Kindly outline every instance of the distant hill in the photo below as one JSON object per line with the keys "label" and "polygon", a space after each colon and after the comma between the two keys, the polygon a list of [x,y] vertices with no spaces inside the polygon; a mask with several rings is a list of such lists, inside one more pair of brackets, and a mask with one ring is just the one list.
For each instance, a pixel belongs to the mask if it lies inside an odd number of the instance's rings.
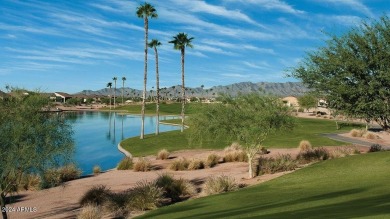
{"label": "distant hill", "polygon": [[[299,82],[274,83],[270,82],[261,82],[257,83],[247,82],[242,82],[224,86],[214,86],[208,89],[204,89],[200,87],[193,88],[188,86],[186,89],[187,96],[192,97],[192,96],[199,97],[215,97],[222,93],[232,95],[230,96],[235,96],[241,93],[249,93],[256,92],[266,94],[270,94],[283,97],[288,96],[301,96],[305,93],[309,91],[309,89]],[[181,85],[177,85],[175,86],[167,87],[163,87],[160,92],[162,96],[171,97],[171,98],[181,96]],[[76,95],[82,94],[83,95],[101,95],[108,96],[110,91],[109,87],[99,90],[95,91],[89,90],[84,90],[75,94]],[[142,90],[132,89],[132,88],[124,87],[124,97],[142,97]],[[122,88],[118,86],[115,91],[117,96],[122,96]],[[147,96],[153,94],[154,96],[156,91],[151,91],[147,91]],[[112,88],[113,93],[115,88]]]}

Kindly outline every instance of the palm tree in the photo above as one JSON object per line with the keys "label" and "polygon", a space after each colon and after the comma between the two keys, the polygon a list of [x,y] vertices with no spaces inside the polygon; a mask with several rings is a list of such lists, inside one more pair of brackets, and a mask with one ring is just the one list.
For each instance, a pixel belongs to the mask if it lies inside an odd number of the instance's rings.
{"label": "palm tree", "polygon": [[136,13],[139,18],[143,18],[144,19],[145,39],[145,48],[144,69],[144,83],[143,96],[141,114],[142,119],[141,124],[141,132],[140,139],[144,139],[144,129],[145,109],[146,90],[147,82],[147,63],[148,43],[148,19],[149,17],[153,18],[157,18],[158,16],[154,7],[148,3],[144,3],[143,5],[141,4],[137,9]]}
{"label": "palm tree", "polygon": [[111,97],[112,91],[111,90],[112,86],[112,82],[108,82],[110,83],[107,83],[107,87],[111,88],[110,89],[109,96],[108,94],[109,97],[109,101],[110,109],[111,111]]}
{"label": "palm tree", "polygon": [[124,84],[126,80],[126,77],[122,77],[122,105],[124,105]]}
{"label": "palm tree", "polygon": [[116,106],[116,85],[117,77],[113,77],[114,85],[114,110]]}
{"label": "palm tree", "polygon": [[191,42],[194,38],[192,37],[188,38],[188,35],[184,33],[178,33],[177,35],[172,38],[174,39],[168,43],[174,43],[174,49],[182,51],[181,52],[181,63],[182,83],[182,109],[181,113],[182,121],[181,132],[185,131],[184,130],[184,120],[185,100],[185,89],[184,70],[184,64],[185,52],[185,48],[188,47],[192,48],[193,46],[191,43]]}
{"label": "palm tree", "polygon": [[151,48],[154,48],[156,65],[156,99],[157,97],[156,106],[156,135],[160,134],[159,133],[159,105],[160,101],[159,84],[159,77],[158,54],[157,47],[163,44],[156,39],[152,39],[150,43],[147,45]]}

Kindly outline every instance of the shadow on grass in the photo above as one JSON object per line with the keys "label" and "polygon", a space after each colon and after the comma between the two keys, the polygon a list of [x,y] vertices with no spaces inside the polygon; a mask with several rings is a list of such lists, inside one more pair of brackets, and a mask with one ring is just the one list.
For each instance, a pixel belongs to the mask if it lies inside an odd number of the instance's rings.
{"label": "shadow on grass", "polygon": [[[249,202],[244,206],[237,208],[232,207],[221,210],[215,209],[215,211],[202,213],[198,212],[194,214],[196,210],[200,211],[207,206],[207,202],[195,203],[190,206],[180,207],[158,212],[158,215],[148,214],[149,217],[158,216],[162,218],[182,217],[189,218],[344,218],[367,217],[390,215],[390,202],[389,195],[379,195],[367,198],[354,199],[349,201],[339,202],[336,200],[327,201],[329,203],[321,204],[319,205],[321,206],[305,207],[295,209],[294,205],[297,205],[319,201],[324,201],[350,195],[356,194],[363,191],[360,189],[350,189],[341,191],[323,194],[310,197],[283,202],[271,203],[266,205],[254,202]],[[279,211],[274,213],[272,209],[276,209]],[[185,211],[190,211],[187,215]]]}

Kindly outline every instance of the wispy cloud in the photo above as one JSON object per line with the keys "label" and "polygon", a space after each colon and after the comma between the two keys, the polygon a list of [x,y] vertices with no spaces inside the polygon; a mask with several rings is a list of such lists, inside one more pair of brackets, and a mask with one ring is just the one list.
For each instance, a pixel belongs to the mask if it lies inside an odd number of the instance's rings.
{"label": "wispy cloud", "polygon": [[253,45],[247,44],[236,44],[220,41],[209,39],[203,39],[202,42],[209,45],[214,46],[218,46],[224,48],[242,51],[244,50],[255,51],[260,53],[271,54],[275,55],[275,51],[273,49],[265,48],[261,48]]}
{"label": "wispy cloud", "polygon": [[366,15],[370,17],[373,17],[374,15],[370,8],[363,4],[362,1],[358,0],[341,0],[343,1],[337,0],[317,0],[317,2],[322,3],[331,3],[335,6],[337,7],[341,7],[345,8],[345,6],[356,11],[361,12]]}
{"label": "wispy cloud", "polygon": [[299,15],[297,14],[304,14],[305,12],[301,10],[294,9],[293,6],[290,5],[283,1],[277,0],[224,0],[227,2],[238,2],[246,4],[251,4],[257,6],[255,7],[263,8],[269,10],[275,10],[287,13]]}
{"label": "wispy cloud", "polygon": [[267,69],[271,66],[267,63],[263,61],[261,62],[252,63],[254,62],[243,61],[243,64],[248,67],[256,69]]}

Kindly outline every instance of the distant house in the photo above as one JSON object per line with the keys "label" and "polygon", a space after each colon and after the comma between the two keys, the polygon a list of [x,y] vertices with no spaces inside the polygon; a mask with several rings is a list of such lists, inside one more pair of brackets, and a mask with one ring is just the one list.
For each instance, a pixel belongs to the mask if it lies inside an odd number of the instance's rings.
{"label": "distant house", "polygon": [[61,92],[56,92],[54,93],[56,97],[61,99],[61,101],[59,102],[66,103],[66,100],[71,99],[73,96],[69,94]]}

